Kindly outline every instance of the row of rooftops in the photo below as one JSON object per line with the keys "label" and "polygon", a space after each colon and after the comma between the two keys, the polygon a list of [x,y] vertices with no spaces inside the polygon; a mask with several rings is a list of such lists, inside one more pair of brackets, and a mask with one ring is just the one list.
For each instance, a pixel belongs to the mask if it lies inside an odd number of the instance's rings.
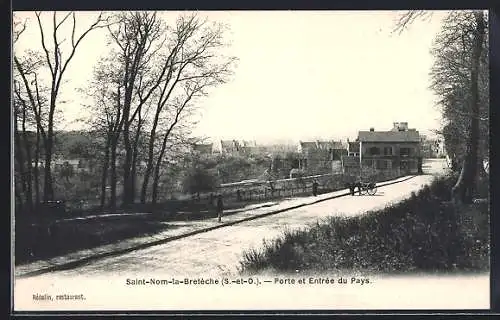
{"label": "row of rooftops", "polygon": [[[385,131],[375,131],[374,127],[366,131],[359,131],[357,139],[354,142],[347,139],[347,143],[331,140],[299,141],[298,151],[301,152],[307,150],[339,150],[343,149],[352,150],[359,148],[359,142],[387,142],[391,143],[412,142],[421,142],[421,137],[418,131],[413,128],[408,128],[408,122],[394,122],[392,129]],[[257,145],[256,141],[251,141],[245,140],[241,141],[235,140],[219,140],[216,147],[213,143],[197,145],[194,148],[200,150],[204,148],[208,151],[208,149],[214,150],[227,151],[227,152],[256,149],[269,149],[269,147]]]}

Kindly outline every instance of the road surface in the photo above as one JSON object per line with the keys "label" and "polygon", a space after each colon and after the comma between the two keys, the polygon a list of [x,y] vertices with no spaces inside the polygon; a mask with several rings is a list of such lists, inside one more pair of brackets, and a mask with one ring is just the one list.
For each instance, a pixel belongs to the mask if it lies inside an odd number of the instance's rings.
{"label": "road surface", "polygon": [[330,200],[254,220],[192,236],[167,243],[118,256],[98,260],[75,269],[52,273],[51,276],[71,276],[83,274],[91,276],[145,274],[161,274],[191,276],[227,276],[236,275],[243,252],[249,249],[261,247],[263,240],[270,240],[280,236],[284,229],[292,229],[302,228],[324,218],[337,215],[354,216],[364,214],[368,211],[382,208],[391,203],[396,203],[409,196],[412,191],[416,191],[432,180],[435,174],[442,172],[446,165],[441,161],[429,161],[424,163],[424,172],[429,174],[417,176],[409,180],[380,188],[375,196],[348,196]]}

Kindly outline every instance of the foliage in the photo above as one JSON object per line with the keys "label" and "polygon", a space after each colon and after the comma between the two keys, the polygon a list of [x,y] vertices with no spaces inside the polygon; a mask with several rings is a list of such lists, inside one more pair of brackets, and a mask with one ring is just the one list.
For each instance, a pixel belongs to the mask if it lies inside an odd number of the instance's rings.
{"label": "foliage", "polygon": [[221,155],[216,157],[216,168],[222,183],[235,182],[250,179],[256,179],[264,175],[264,174],[269,167],[269,161],[263,157],[250,155],[251,156],[231,155]]}
{"label": "foliage", "polygon": [[216,191],[215,190],[218,184],[217,181],[217,177],[210,171],[206,169],[199,167],[193,167],[186,175],[183,181],[183,191],[193,194],[204,192]]}
{"label": "foliage", "polygon": [[[440,106],[445,123],[441,132],[444,138],[447,153],[460,163],[466,152],[466,142],[470,132],[470,120],[472,112],[470,102],[471,96],[470,85],[471,81],[472,57],[475,21],[472,11],[458,11],[452,13],[444,20],[442,29],[435,39],[432,51],[435,61],[430,74],[432,79],[431,88],[438,97],[437,105]],[[483,43],[483,48],[480,60],[478,84],[479,94],[479,107],[480,137],[479,152],[481,160],[489,153],[489,121],[489,55],[487,28]]]}

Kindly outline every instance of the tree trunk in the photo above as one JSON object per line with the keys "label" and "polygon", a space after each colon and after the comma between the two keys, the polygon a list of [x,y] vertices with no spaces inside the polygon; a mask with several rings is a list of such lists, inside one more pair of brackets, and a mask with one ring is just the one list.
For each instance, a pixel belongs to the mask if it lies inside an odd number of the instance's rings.
{"label": "tree trunk", "polygon": [[16,159],[18,164],[19,176],[20,181],[15,182],[15,184],[19,183],[22,189],[20,193],[16,188],[16,190],[19,195],[19,200],[22,206],[23,203],[21,193],[22,191],[22,195],[26,195],[26,175],[25,164],[21,142],[20,136],[18,128],[18,122],[17,115],[15,115],[14,131]]}
{"label": "tree trunk", "polygon": [[152,203],[154,206],[157,202],[158,198],[159,172],[159,167],[157,164],[154,171],[153,179],[152,190]]}
{"label": "tree trunk", "polygon": [[48,201],[53,200],[54,196],[52,178],[51,166],[52,158],[52,150],[53,142],[51,130],[49,130],[47,140],[45,143],[45,148],[44,179],[44,193],[43,197],[44,201]]}
{"label": "tree trunk", "polygon": [[133,202],[133,199],[131,199],[131,174],[132,152],[132,148],[130,140],[129,129],[130,131],[130,125],[127,119],[128,115],[124,113],[125,119],[123,134],[124,141],[125,155],[125,159],[123,167],[123,195],[122,202],[124,206]]}
{"label": "tree trunk", "polygon": [[147,190],[151,173],[153,169],[154,155],[154,144],[156,136],[156,132],[157,124],[158,112],[157,114],[151,130],[150,135],[148,146],[148,158],[144,175],[144,179],[142,184],[141,193],[141,203],[144,204],[146,203],[147,195]]}
{"label": "tree trunk", "polygon": [[38,127],[37,125],[36,137],[35,156],[34,154],[35,159],[34,172],[35,197],[35,206],[39,206],[38,205],[40,201],[40,194],[39,175],[39,171],[40,151],[40,132]]}
{"label": "tree trunk", "polygon": [[154,171],[152,191],[152,203],[155,204],[157,203],[158,193],[158,188],[160,173],[160,169],[162,161],[166,148],[166,143],[168,138],[168,134],[166,134],[162,142],[162,146],[159,154],[157,160],[156,165]]}
{"label": "tree trunk", "polygon": [[26,200],[26,204],[29,210],[32,210],[33,206],[32,185],[32,168],[31,145],[28,140],[26,128],[26,111],[23,107],[23,118],[22,122],[23,140],[24,145],[26,152],[26,164],[27,170],[25,171],[26,177],[26,195],[25,193]]}
{"label": "tree trunk", "polygon": [[131,171],[130,175],[131,183],[130,181],[131,187],[130,194],[131,198],[135,200],[136,190],[137,167],[138,153],[138,149],[140,134],[140,132],[142,124],[142,120],[140,116],[139,115],[138,126],[138,127],[135,134],[134,141],[132,147],[133,149],[131,167]]}
{"label": "tree trunk", "polygon": [[54,117],[56,106],[57,92],[56,79],[53,75],[52,82],[52,88],[50,100],[49,114],[48,119],[47,138],[45,142],[45,157],[44,180],[44,201],[54,200],[54,194],[51,168],[53,147],[54,137]]}
{"label": "tree trunk", "polygon": [[133,152],[130,137],[130,125],[133,119],[130,119],[130,115],[132,100],[132,95],[138,71],[138,64],[142,57],[144,46],[144,42],[141,42],[135,54],[131,68],[127,70],[128,74],[125,78],[124,85],[125,83],[125,90],[123,108],[123,133],[125,152],[125,159],[123,167],[124,172],[123,181],[123,205],[134,203],[133,195],[131,173],[131,169]]}
{"label": "tree trunk", "polygon": [[472,201],[473,191],[477,177],[478,148],[479,140],[479,103],[478,80],[480,59],[483,47],[483,43],[485,28],[484,16],[482,11],[477,11],[474,13],[476,24],[474,35],[474,42],[472,55],[471,76],[471,86],[470,91],[471,95],[470,102],[471,107],[470,130],[467,142],[467,150],[459,177],[451,192],[453,201],[458,204],[463,203],[469,203]]}
{"label": "tree trunk", "polygon": [[108,132],[106,141],[104,158],[103,160],[103,164],[101,180],[101,187],[100,204],[101,210],[104,208],[106,200],[106,188],[107,186],[110,157],[110,146],[112,137],[112,133]]}
{"label": "tree trunk", "polygon": [[141,204],[145,204],[147,201],[147,190],[149,182],[150,175],[152,170],[152,162],[148,159],[145,170],[142,184],[141,191],[140,200]]}
{"label": "tree trunk", "polygon": [[23,204],[22,198],[18,187],[16,181],[14,184],[15,193],[15,197],[17,201],[16,206],[16,212],[23,212],[24,207]]}
{"label": "tree trunk", "polygon": [[110,159],[111,157],[110,166],[111,171],[110,174],[110,184],[111,188],[110,193],[110,200],[109,205],[112,210],[116,210],[117,200],[117,180],[116,163],[117,153],[118,137],[119,133],[115,133],[115,135],[112,139],[111,141],[110,152]]}

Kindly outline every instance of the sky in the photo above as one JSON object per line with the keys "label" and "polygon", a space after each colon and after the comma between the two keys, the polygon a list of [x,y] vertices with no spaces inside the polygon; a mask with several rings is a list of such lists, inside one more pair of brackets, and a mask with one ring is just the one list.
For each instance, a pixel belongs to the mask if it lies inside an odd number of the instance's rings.
{"label": "sky", "polygon": [[[392,32],[400,11],[200,11],[199,15],[229,25],[230,31],[225,37],[232,44],[224,53],[237,57],[239,61],[229,82],[211,90],[210,95],[199,102],[202,117],[194,131],[196,135],[219,139],[251,139],[261,142],[356,138],[358,130],[368,130],[371,126],[378,130],[390,130],[393,122],[404,121],[424,134],[440,127],[440,114],[435,105],[436,98],[428,88],[430,83],[429,72],[434,60],[430,52],[433,40],[440,29],[442,18],[447,12],[434,12],[431,19],[416,21],[401,34]],[[69,130],[83,128],[74,119],[90,115],[76,89],[84,87],[91,77],[92,69],[98,58],[108,52],[105,42],[107,30],[101,29],[92,32],[82,43],[67,71],[66,81],[61,89],[62,108],[65,118],[62,128]],[[21,54],[26,49],[40,49],[40,37],[35,15],[31,12],[16,12],[15,16],[22,19],[28,18],[27,29],[14,47],[14,54]],[[88,26],[96,16],[96,12],[77,12],[77,27]],[[162,13],[167,20],[175,18],[179,12]],[[44,13],[44,23],[51,23],[51,14]]]}

